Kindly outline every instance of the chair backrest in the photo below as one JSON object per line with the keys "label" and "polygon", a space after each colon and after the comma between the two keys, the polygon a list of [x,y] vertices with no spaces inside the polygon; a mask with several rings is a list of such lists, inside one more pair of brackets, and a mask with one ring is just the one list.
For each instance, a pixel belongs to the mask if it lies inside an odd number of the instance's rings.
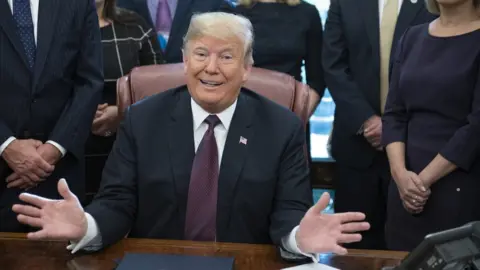
{"label": "chair backrest", "polygon": [[[117,81],[117,104],[119,108],[119,118],[123,118],[124,111],[129,105],[133,104],[146,97],[186,84],[184,73],[183,62],[178,64],[172,64],[145,66],[134,68],[129,75],[124,76]],[[249,89],[277,103],[286,107],[295,113],[306,124],[310,114],[314,108],[309,108],[309,92],[313,90],[305,84],[298,82],[292,77],[286,74],[259,68],[253,68],[250,77],[244,86]]]}

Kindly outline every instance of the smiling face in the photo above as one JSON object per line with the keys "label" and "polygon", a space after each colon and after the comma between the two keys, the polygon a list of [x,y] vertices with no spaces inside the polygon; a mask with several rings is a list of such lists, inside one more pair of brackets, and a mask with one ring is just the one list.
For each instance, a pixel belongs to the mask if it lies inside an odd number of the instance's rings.
{"label": "smiling face", "polygon": [[229,107],[237,98],[241,88],[248,77],[251,67],[245,63],[244,43],[235,37],[220,39],[213,37],[205,36],[189,41],[185,49],[183,58],[185,66],[184,68],[187,79],[187,86],[192,97],[202,108],[211,113],[217,113],[222,111]]}

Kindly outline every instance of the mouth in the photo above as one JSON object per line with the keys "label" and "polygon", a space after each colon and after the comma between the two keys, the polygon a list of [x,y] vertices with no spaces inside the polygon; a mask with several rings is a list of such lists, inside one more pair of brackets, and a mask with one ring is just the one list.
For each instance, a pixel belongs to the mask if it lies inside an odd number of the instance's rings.
{"label": "mouth", "polygon": [[206,80],[201,80],[200,78],[200,82],[204,85],[208,87],[217,87],[223,84],[224,83],[212,81]]}

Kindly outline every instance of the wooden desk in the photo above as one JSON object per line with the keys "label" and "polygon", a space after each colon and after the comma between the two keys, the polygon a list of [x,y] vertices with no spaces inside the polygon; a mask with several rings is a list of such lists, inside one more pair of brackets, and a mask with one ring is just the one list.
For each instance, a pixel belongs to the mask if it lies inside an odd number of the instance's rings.
{"label": "wooden desk", "polygon": [[[260,245],[217,243],[204,243],[185,241],[139,239],[125,239],[113,246],[101,252],[84,255],[73,255],[66,251],[66,242],[39,242],[26,240],[24,234],[0,233],[0,269],[4,270],[39,269],[100,270],[112,270],[116,265],[114,260],[122,257],[125,252],[155,253],[225,256],[235,257],[235,270],[249,269],[256,270],[266,270],[279,269],[293,265],[283,262],[279,256],[275,247],[267,245]],[[402,252],[374,251],[368,251],[352,250],[348,256],[326,256],[321,259],[323,263],[345,270],[377,270],[384,266],[396,265],[406,254]]]}

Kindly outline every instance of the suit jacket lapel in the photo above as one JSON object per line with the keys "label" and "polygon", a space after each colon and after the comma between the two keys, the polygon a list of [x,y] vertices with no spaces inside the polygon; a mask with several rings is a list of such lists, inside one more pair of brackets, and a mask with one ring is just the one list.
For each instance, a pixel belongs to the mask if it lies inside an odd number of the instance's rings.
{"label": "suit jacket lapel", "polygon": [[17,27],[12,15],[11,9],[6,0],[2,0],[0,3],[0,26],[3,30],[6,35],[19,55],[26,67],[26,68],[30,70],[23,46],[18,35],[16,31]]}
{"label": "suit jacket lapel", "polygon": [[[403,0],[403,2],[398,19],[397,20],[394,36],[393,40],[397,42],[406,29],[411,23],[415,18],[418,13],[421,9],[422,9],[423,5],[420,1],[416,0],[413,4],[411,0]],[[392,46],[393,49],[396,46]]]}
{"label": "suit jacket lapel", "polygon": [[[182,24],[185,23],[186,18],[185,17],[189,10],[190,9],[192,0],[178,0],[171,27],[170,33],[177,33],[180,31],[181,27]],[[179,49],[177,48],[172,48],[171,46],[171,42],[167,42],[166,53],[167,55],[170,50],[175,49]],[[171,38],[172,34],[170,34]]]}
{"label": "suit jacket lapel", "polygon": [[[243,167],[248,151],[248,141],[252,140],[254,135],[252,125],[253,116],[255,109],[255,101],[244,94],[240,94],[237,102],[237,106],[228,132],[220,168],[218,187],[217,216],[217,239],[225,239],[228,233],[228,226],[232,209],[235,188]],[[247,139],[247,144],[240,143],[240,137]]]}
{"label": "suit jacket lapel", "polygon": [[195,154],[194,144],[193,121],[191,108],[190,97],[186,89],[179,90],[176,94],[176,100],[172,105],[174,108],[172,112],[172,119],[168,130],[169,150],[169,154],[171,158],[171,163],[173,171],[174,181],[179,211],[179,226],[182,226],[182,232],[184,231],[183,226],[185,225],[186,205],[188,194],[191,171]]}
{"label": "suit jacket lapel", "polygon": [[[359,5],[360,11],[364,20],[368,37],[370,41],[372,48],[373,53],[372,55],[379,58],[380,50],[379,46],[380,41],[379,36],[379,9],[378,0],[367,0],[365,1],[354,1]],[[379,67],[379,60],[374,62],[377,63]]]}
{"label": "suit jacket lapel", "polygon": [[58,13],[57,10],[60,5],[60,0],[41,0],[39,3],[38,26],[37,33],[37,47],[35,63],[34,68],[34,77],[33,86],[38,85],[37,84],[42,72],[47,58],[54,33],[55,28],[56,17]]}

